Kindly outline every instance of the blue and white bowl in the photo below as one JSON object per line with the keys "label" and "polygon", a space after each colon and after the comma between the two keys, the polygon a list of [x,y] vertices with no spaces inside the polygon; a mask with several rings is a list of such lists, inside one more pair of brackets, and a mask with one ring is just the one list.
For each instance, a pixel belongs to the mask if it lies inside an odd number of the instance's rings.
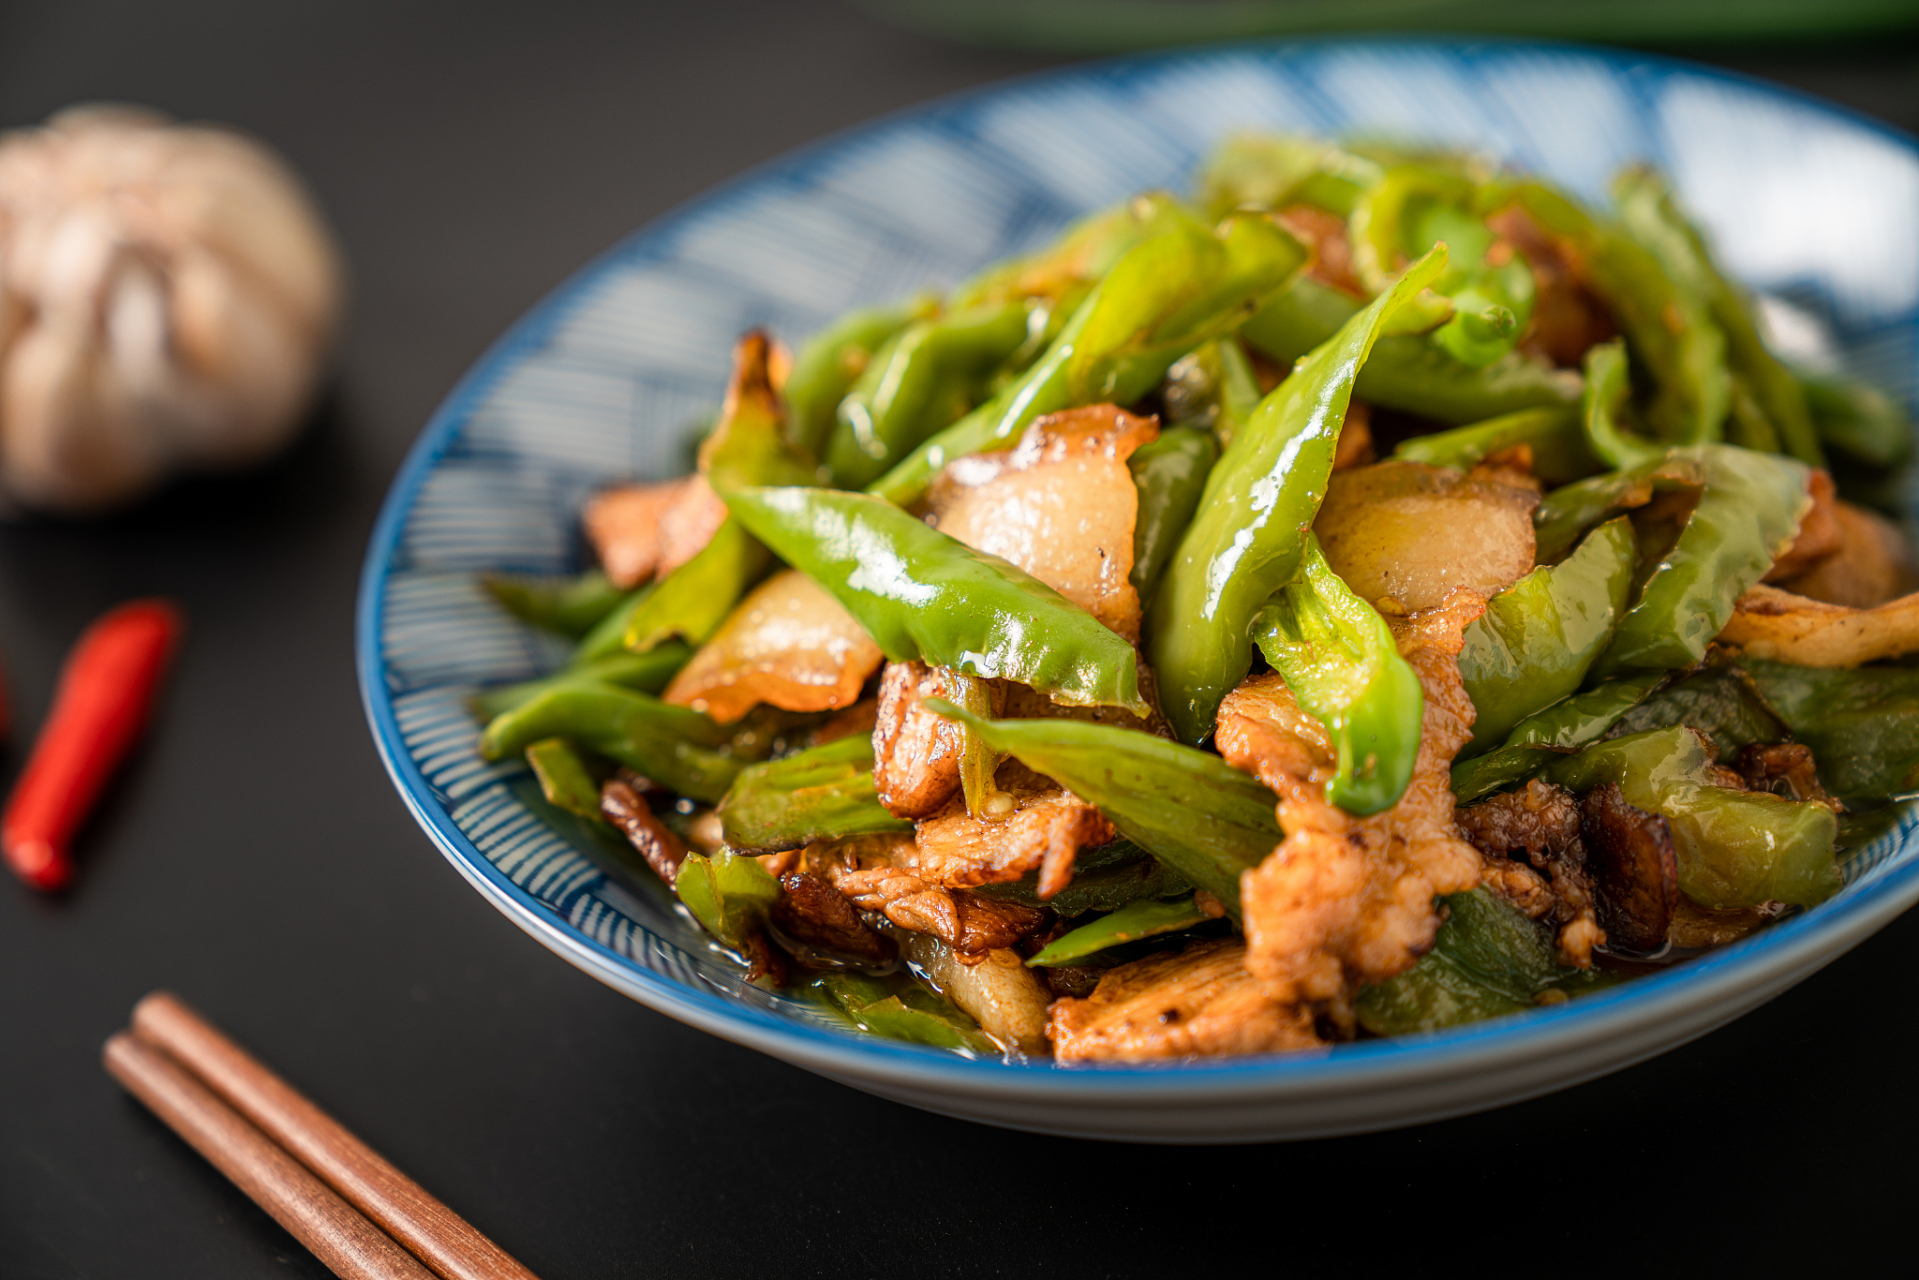
{"label": "blue and white bowl", "polygon": [[564,958],[650,1007],[705,1030],[871,1092],[939,1112],[1018,1128],[1125,1140],[1237,1142],[1372,1130],[1469,1112],[1554,1090],[1637,1062],[1724,1024],[1825,965],[1919,899],[1919,817],[1849,860],[1847,888],[1827,904],[1709,957],[1592,997],[1458,1030],[1342,1046],[1321,1054],[1098,1068],[1000,1064],[856,1036],[807,1004],[753,988],[657,884],[609,873],[579,830],[568,834],[541,817],[522,766],[483,762],[465,703],[477,687],[551,671],[563,650],[499,610],[475,583],[481,570],[562,574],[582,567],[576,515],[586,494],[613,480],[680,473],[687,428],[718,403],[735,335],[756,324],[797,340],[845,309],[956,281],[990,260],[1037,246],[1073,218],[1147,187],[1187,188],[1196,163],[1223,134],[1246,127],[1397,138],[1480,151],[1547,175],[1594,202],[1621,165],[1648,160],[1670,174],[1735,274],[1827,337],[1827,355],[1913,402],[1919,361],[1919,151],[1908,136],[1775,87],[1657,58],[1552,45],[1444,40],[1333,41],[1200,50],[1072,68],[938,101],[838,135],[763,166],[635,233],[568,281],[506,335],[441,406],[396,479],[368,548],[356,641],[363,698],[380,752],[402,796],[445,857],[497,908]]}

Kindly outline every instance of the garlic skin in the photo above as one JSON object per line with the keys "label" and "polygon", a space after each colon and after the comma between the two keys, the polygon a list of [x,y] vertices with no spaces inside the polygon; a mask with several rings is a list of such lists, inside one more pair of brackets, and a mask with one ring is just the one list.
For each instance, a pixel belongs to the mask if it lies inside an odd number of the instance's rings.
{"label": "garlic skin", "polygon": [[163,116],[135,108],[91,106],[63,110],[43,126],[0,133],[0,494],[25,506],[72,514],[97,512],[139,498],[176,471],[231,469],[261,460],[287,443],[300,425],[331,351],[344,293],[338,251],[319,215],[291,172],[261,144],[221,128],[176,124]]}

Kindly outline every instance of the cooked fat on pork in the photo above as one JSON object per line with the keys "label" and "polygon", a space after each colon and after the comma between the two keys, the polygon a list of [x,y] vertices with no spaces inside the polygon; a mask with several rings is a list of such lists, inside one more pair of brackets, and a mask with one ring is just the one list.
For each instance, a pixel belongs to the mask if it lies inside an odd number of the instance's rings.
{"label": "cooked fat on pork", "polygon": [[1198,942],[1177,953],[1161,952],[1108,970],[1088,998],[1061,998],[1052,1005],[1048,1028],[1056,1056],[1063,1061],[1108,1060],[1125,1061],[1296,1050],[1320,1045],[1309,1014],[1296,1005],[1281,1005],[1268,997],[1260,981],[1245,967],[1247,945],[1237,938]]}
{"label": "cooked fat on pork", "polygon": [[1084,607],[1108,627],[1132,640],[1139,636],[1141,603],[1129,579],[1132,569],[1138,494],[1126,460],[1136,448],[1158,437],[1157,421],[1132,415],[1112,405],[1096,405],[1044,416],[1029,426],[1014,450],[963,457],[949,464],[934,480],[925,501],[934,526],[973,548],[1005,559]]}

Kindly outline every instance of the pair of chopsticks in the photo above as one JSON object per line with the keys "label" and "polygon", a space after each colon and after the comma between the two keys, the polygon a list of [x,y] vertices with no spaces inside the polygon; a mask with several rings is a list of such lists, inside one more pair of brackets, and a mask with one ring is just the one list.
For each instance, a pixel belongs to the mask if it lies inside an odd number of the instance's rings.
{"label": "pair of chopsticks", "polygon": [[532,1273],[170,993],[151,993],[136,1005],[129,1030],[115,1034],[104,1044],[103,1061],[110,1074],[336,1273],[350,1280],[537,1280]]}

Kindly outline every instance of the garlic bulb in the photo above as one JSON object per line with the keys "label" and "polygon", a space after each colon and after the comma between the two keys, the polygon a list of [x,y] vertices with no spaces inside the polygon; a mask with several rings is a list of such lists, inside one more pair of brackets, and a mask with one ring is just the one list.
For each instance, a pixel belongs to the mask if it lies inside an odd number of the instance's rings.
{"label": "garlic bulb", "polygon": [[43,126],[0,134],[0,494],[27,505],[78,514],[138,498],[176,470],[227,469],[260,460],[286,443],[298,427],[321,374],[338,320],[342,290],[337,251],[317,213],[288,169],[261,145],[234,133],[121,107],[82,107],[61,112]]}

